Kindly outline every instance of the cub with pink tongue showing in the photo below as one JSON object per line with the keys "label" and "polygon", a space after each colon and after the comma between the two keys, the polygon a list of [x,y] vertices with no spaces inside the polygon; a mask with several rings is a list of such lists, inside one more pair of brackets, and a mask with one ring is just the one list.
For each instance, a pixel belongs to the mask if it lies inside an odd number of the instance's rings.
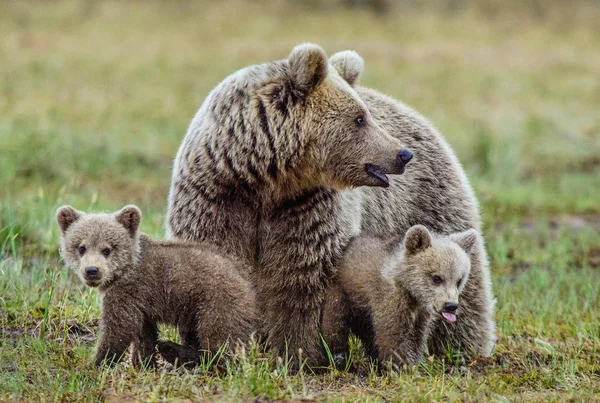
{"label": "cub with pink tongue showing", "polygon": [[420,224],[409,229],[402,242],[386,242],[378,238],[358,237],[351,242],[342,259],[332,291],[326,300],[323,319],[323,336],[332,354],[348,354],[348,336],[351,331],[360,338],[369,355],[382,364],[390,364],[397,369],[404,365],[415,365],[423,356],[433,321],[444,320],[447,326],[452,326],[459,318],[459,297],[469,276],[472,256],[476,256],[479,236],[475,229],[443,236],[433,233]]}

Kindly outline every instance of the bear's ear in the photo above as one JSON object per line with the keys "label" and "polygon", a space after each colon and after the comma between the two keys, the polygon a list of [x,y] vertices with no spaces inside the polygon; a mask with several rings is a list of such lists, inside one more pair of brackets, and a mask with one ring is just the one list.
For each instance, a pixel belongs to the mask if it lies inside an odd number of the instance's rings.
{"label": "bear's ear", "polygon": [[405,237],[404,242],[405,250],[407,254],[415,254],[419,252],[423,251],[432,246],[432,238],[430,233],[426,227],[422,225],[415,225],[408,230]]}
{"label": "bear's ear", "polygon": [[458,244],[466,253],[470,255],[473,251],[476,244],[479,236],[477,231],[473,229],[469,229],[469,230],[457,233],[450,234],[450,239]]}
{"label": "bear's ear", "polygon": [[138,230],[141,219],[141,211],[137,206],[133,205],[127,205],[114,214],[115,219],[127,229],[131,237],[135,236]]}
{"label": "bear's ear", "polygon": [[328,70],[328,64],[327,57],[323,49],[316,45],[310,43],[306,43],[297,46],[293,49],[288,59],[290,67],[293,84],[296,89],[301,91],[306,95],[310,93],[314,88],[326,78]]}
{"label": "bear's ear", "polygon": [[353,86],[357,85],[361,74],[364,68],[364,59],[356,52],[351,50],[347,50],[336,53],[330,57],[329,62],[337,71],[343,79]]}
{"label": "bear's ear", "polygon": [[84,213],[77,210],[70,206],[66,205],[59,208],[56,213],[56,219],[60,229],[63,234],[66,232],[71,225],[84,215]]}

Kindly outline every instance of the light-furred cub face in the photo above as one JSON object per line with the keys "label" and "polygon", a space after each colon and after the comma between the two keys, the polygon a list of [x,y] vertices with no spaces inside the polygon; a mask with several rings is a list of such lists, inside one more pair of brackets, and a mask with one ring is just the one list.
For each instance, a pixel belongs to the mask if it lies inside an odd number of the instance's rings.
{"label": "light-furred cub face", "polygon": [[[407,150],[401,150],[402,144],[376,124],[364,103],[350,85],[328,63],[327,55],[315,44],[302,44],[294,48],[288,58],[245,68],[226,78],[209,96],[199,111],[196,131],[200,136],[209,138],[200,158],[189,155],[187,163],[201,170],[206,164],[212,170],[219,170],[221,177],[236,178],[252,185],[271,184],[274,191],[293,187],[310,188],[317,186],[329,186],[341,189],[356,186],[389,186],[387,174],[402,174],[413,153]],[[363,60],[357,55],[357,64]]]}
{"label": "light-furred cub face", "polygon": [[57,209],[56,218],[61,231],[61,254],[67,266],[76,273],[81,280],[90,287],[97,287],[102,291],[106,290],[114,280],[126,274],[127,270],[134,264],[139,253],[138,248],[138,229],[141,218],[141,212],[136,206],[130,205],[113,214],[97,213],[89,214],[76,210],[70,206],[64,206]]}
{"label": "light-furred cub face", "polygon": [[404,239],[404,247],[400,254],[400,262],[393,277],[397,285],[405,289],[423,306],[427,308],[434,317],[441,317],[449,322],[455,322],[460,305],[459,296],[464,288],[469,276],[471,264],[471,258],[478,244],[478,233],[474,230],[470,230],[445,236],[430,233],[427,228],[421,225],[415,225],[408,230]]}

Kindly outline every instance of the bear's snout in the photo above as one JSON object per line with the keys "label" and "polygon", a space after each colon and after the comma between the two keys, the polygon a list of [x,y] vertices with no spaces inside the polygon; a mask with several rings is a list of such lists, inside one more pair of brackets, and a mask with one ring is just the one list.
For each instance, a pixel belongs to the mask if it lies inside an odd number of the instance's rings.
{"label": "bear's snout", "polygon": [[457,310],[459,306],[458,303],[452,302],[446,302],[444,306],[444,312],[455,313]]}
{"label": "bear's snout", "polygon": [[394,155],[391,151],[387,156],[388,160],[382,160],[380,166],[372,163],[366,163],[364,166],[365,172],[377,182],[367,184],[368,186],[373,186],[388,187],[390,183],[387,174],[403,174],[406,168],[406,164],[412,159],[413,153],[407,149],[402,148],[396,153],[394,161]]}
{"label": "bear's snout", "polygon": [[413,158],[413,154],[410,150],[402,148],[403,149],[400,149],[396,157],[396,164],[401,171],[400,173],[404,173],[406,166],[411,160]]}
{"label": "bear's snout", "polygon": [[410,150],[406,149],[402,148],[404,149],[400,149],[400,150],[397,157],[399,160],[405,164],[406,164],[412,159],[413,155],[413,154]]}
{"label": "bear's snout", "polygon": [[88,280],[98,280],[100,277],[100,272],[98,267],[94,266],[89,266],[84,269],[85,274],[85,279]]}

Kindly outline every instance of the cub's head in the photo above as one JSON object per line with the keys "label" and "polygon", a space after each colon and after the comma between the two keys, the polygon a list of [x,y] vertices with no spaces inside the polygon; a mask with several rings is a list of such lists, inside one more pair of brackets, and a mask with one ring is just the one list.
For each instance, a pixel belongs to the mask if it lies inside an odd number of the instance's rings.
{"label": "cub's head", "polygon": [[[381,129],[374,120],[366,106],[346,79],[330,64],[324,51],[315,44],[302,44],[293,49],[287,59],[275,61],[242,69],[224,80],[208,97],[197,115],[194,128],[197,135],[205,140],[198,155],[188,155],[187,165],[219,172],[220,180],[237,178],[253,186],[270,184],[276,193],[278,189],[300,190],[320,186],[343,188],[359,186],[389,186],[388,174],[402,174],[413,153],[402,148],[400,141]],[[362,58],[353,52],[354,71],[362,69]]]}
{"label": "cub's head", "polygon": [[409,229],[405,236],[400,267],[395,276],[395,280],[398,285],[404,288],[416,298],[419,303],[426,307],[434,317],[440,317],[449,322],[455,322],[460,306],[459,296],[465,287],[470,272],[471,260],[479,246],[479,235],[474,229],[445,236],[433,234],[425,227],[421,225],[415,225]]}
{"label": "cub's head", "polygon": [[130,205],[113,214],[97,213],[89,214],[79,211],[70,206],[64,206],[57,209],[56,217],[61,233],[61,245],[60,252],[67,266],[76,273],[85,284],[91,287],[97,287],[104,292],[112,282],[124,274],[126,270],[134,264],[138,254],[138,229],[141,218],[141,213],[138,207]]}

